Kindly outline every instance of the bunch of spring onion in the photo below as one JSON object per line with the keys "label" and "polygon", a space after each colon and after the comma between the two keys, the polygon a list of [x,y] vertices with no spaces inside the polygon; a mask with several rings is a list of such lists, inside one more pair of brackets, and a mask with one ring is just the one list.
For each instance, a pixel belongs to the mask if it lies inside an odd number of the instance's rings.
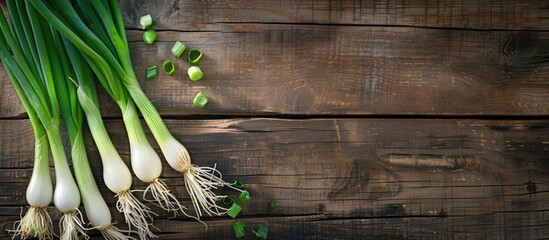
{"label": "bunch of spring onion", "polygon": [[[63,77],[63,71],[53,62],[56,55],[53,48],[46,47],[46,42],[50,42],[53,33],[46,21],[31,8],[25,8],[22,2],[7,1],[11,13],[16,16],[12,18],[13,31],[9,26],[4,15],[0,15],[0,26],[2,33],[0,37],[0,57],[21,99],[31,114],[37,116],[46,134],[54,161],[56,180],[53,198],[56,208],[63,213],[60,223],[60,239],[78,239],[80,235],[85,235],[78,209],[80,202],[80,195],[79,190],[70,171],[60,132],[60,111],[55,90],[54,79]],[[51,238],[51,228],[49,224],[49,218],[42,212],[30,209],[36,213],[28,213],[14,232],[24,238],[30,235],[34,235],[44,238]],[[40,165],[32,178],[29,190],[28,199],[32,207],[45,207],[51,200],[51,186],[44,186],[51,182],[49,175],[40,170]],[[36,121],[32,120],[32,124],[37,125]],[[39,127],[34,128],[40,132]]]}
{"label": "bunch of spring onion", "polygon": [[[92,0],[88,2],[96,13],[100,26],[92,25],[92,29],[88,28],[83,20],[77,15],[68,0],[52,1],[28,0],[46,20],[81,51],[86,55],[88,59],[96,64],[95,74],[100,75],[105,75],[110,85],[114,86],[114,81],[121,81],[140,111],[159,145],[164,156],[172,168],[182,173],[185,183],[198,218],[202,216],[203,212],[209,215],[223,215],[228,209],[218,205],[218,201],[225,197],[217,195],[212,191],[220,187],[231,185],[222,180],[221,173],[214,167],[199,167],[192,164],[187,149],[171,134],[155,108],[142,90],[132,67],[127,40],[117,0]],[[107,32],[108,39],[102,39],[95,34],[101,31]],[[112,74],[117,77],[108,77]],[[109,46],[115,47],[110,49]]]}
{"label": "bunch of spring onion", "polygon": [[[88,57],[88,62],[95,72],[100,82],[121,109],[124,123],[128,134],[131,154],[131,159],[132,169],[135,174],[140,180],[150,184],[145,190],[143,195],[146,200],[148,194],[152,195],[152,202],[165,210],[173,212],[175,215],[180,210],[186,215],[184,208],[170,191],[162,179],[159,178],[162,170],[162,164],[160,158],[147,139],[139,118],[138,111],[135,104],[122,84],[120,80],[115,80],[118,76],[108,76],[103,73],[97,63]],[[89,1],[83,0],[77,0],[78,4],[75,9],[85,18],[83,19],[88,26],[101,26],[100,17],[94,10]],[[114,47],[109,40],[108,33],[102,28],[96,28],[94,32],[98,39],[91,35],[91,40],[101,40],[112,54],[116,54]],[[111,79],[115,81],[108,81]]]}

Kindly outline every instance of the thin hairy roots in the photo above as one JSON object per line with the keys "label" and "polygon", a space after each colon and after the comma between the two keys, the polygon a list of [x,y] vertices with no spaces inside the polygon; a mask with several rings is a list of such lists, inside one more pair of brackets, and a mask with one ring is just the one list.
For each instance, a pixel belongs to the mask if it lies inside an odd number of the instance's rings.
{"label": "thin hairy roots", "polygon": [[[144,190],[143,197],[144,200],[150,202],[163,209],[167,211],[172,212],[177,216],[177,214],[180,210],[186,217],[192,217],[185,212],[186,208],[180,204],[178,200],[175,195],[171,193],[169,189],[164,180],[158,178],[149,183],[148,187]],[[152,195],[152,199],[147,199],[147,195],[150,193]]]}
{"label": "thin hairy roots", "polygon": [[89,237],[84,230],[89,230],[83,227],[83,221],[81,213],[76,207],[75,210],[68,212],[64,213],[59,223],[61,233],[60,238],[62,240],[76,240],[84,238],[85,239],[89,239]]}
{"label": "thin hairy roots", "polygon": [[113,225],[110,226],[104,229],[100,230],[101,234],[103,235],[104,239],[109,240],[136,240],[136,239],[127,235],[128,232],[124,231],[122,231]]}
{"label": "thin hairy roots", "polygon": [[21,239],[26,239],[32,237],[42,239],[53,239],[53,227],[51,219],[45,208],[35,207],[31,206],[24,216],[21,219],[21,220],[14,223],[14,230],[9,230],[10,233],[13,233],[13,239],[17,236],[21,236]]}
{"label": "thin hairy roots", "polygon": [[231,186],[231,185],[222,180],[222,174],[215,167],[199,167],[195,165],[192,165],[184,174],[185,186],[190,196],[198,218],[202,216],[202,211],[203,211],[210,216],[214,215],[219,216],[224,214],[229,210],[218,205],[217,202],[227,196],[224,195],[217,195],[212,191],[220,187],[227,186]]}
{"label": "thin hairy roots", "polygon": [[140,202],[132,193],[132,192],[128,190],[117,194],[118,200],[116,206],[118,211],[123,213],[127,224],[131,232],[132,227],[136,227],[136,231],[139,235],[141,239],[157,238],[149,228],[149,220],[152,222],[153,219],[151,215],[158,215],[151,211],[149,207]]}

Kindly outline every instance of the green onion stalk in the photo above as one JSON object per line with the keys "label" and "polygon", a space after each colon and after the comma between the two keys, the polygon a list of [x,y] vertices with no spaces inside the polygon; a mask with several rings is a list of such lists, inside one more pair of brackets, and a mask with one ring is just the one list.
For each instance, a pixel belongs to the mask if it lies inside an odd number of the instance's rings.
{"label": "green onion stalk", "polygon": [[53,239],[53,231],[52,222],[47,211],[47,208],[51,202],[53,193],[53,189],[50,175],[48,158],[49,148],[48,140],[45,131],[32,107],[26,98],[16,78],[8,67],[4,67],[29,117],[33,130],[35,138],[35,156],[32,176],[26,191],[26,201],[30,205],[29,209],[21,219],[15,223],[15,229],[10,231],[16,236],[20,236],[23,240],[29,237],[37,237],[40,239]]}
{"label": "green onion stalk", "polygon": [[[30,205],[29,209],[21,219],[15,223],[14,230],[9,230],[14,236],[19,236],[23,239],[30,237],[37,237],[40,239],[53,239],[53,232],[52,221],[46,209],[52,201],[53,191],[49,167],[49,144],[45,130],[32,106],[27,99],[23,90],[16,77],[6,63],[2,60],[4,67],[21,102],[29,117],[30,122],[32,126],[35,139],[35,155],[32,175],[26,193],[26,202]],[[2,38],[3,45],[7,45],[4,38]],[[20,22],[13,21],[12,24],[20,24]],[[12,6],[12,2],[7,2]]]}
{"label": "green onion stalk", "polygon": [[[83,129],[83,115],[81,107],[78,100],[76,87],[70,79],[77,79],[80,81],[85,81],[92,78],[91,71],[83,59],[82,55],[74,48],[70,42],[63,41],[57,31],[54,40],[55,49],[59,49],[59,62],[63,68],[66,78],[64,79],[56,79],[56,91],[58,92],[60,105],[63,110],[62,114],[70,144],[72,160],[78,185],[82,190],[81,195],[87,217],[93,227],[99,230],[105,239],[116,240],[120,240],[133,239],[113,225],[110,211],[98,188],[89,164],[85,145]],[[91,95],[95,96],[95,86],[91,80],[89,84],[80,86]]]}
{"label": "green onion stalk", "polygon": [[[51,64],[50,56],[54,50],[46,47],[45,43],[51,39],[51,31],[47,23],[31,8],[27,8],[27,14],[16,14],[26,12],[22,10],[18,11],[16,3],[8,1],[10,7],[9,11],[14,19],[18,17],[22,19],[19,23],[26,21],[31,25],[13,24],[18,19],[11,21],[18,34],[14,35],[4,15],[0,15],[0,27],[3,32],[0,43],[0,57],[11,76],[16,79],[28,101],[45,130],[54,162],[56,178],[55,190],[53,194],[54,206],[63,213],[60,223],[60,239],[78,239],[80,234],[86,238],[78,208],[80,204],[80,194],[69,167],[60,132],[60,111],[54,86],[53,79],[61,76],[56,64]],[[37,61],[40,65],[32,67]],[[29,56],[34,57],[39,59],[29,59]],[[28,37],[31,32],[34,37]]]}
{"label": "green onion stalk", "polygon": [[[96,0],[90,2],[108,33],[110,40],[116,51],[116,56],[104,45],[97,41],[90,41],[82,40],[94,34],[84,24],[76,23],[79,19],[71,18],[72,28],[66,25],[63,19],[72,17],[61,7],[57,7],[57,13],[54,6],[50,6],[40,0],[29,0],[36,8],[51,24],[84,53],[97,62],[102,62],[112,69],[125,86],[133,100],[136,104],[159,145],[169,165],[183,175],[186,188],[189,194],[198,218],[205,213],[209,215],[223,215],[229,210],[216,204],[226,196],[214,194],[214,190],[224,186],[233,187],[223,180],[220,172],[215,167],[202,167],[192,164],[188,151],[170,132],[153,105],[143,92],[140,86],[132,67],[127,41],[120,11],[116,0],[109,0],[109,6],[114,17],[110,15],[102,1]],[[67,1],[54,1],[61,6],[66,6]],[[117,78],[109,78],[109,84],[117,80]],[[110,69],[102,69],[102,73],[111,72]]]}

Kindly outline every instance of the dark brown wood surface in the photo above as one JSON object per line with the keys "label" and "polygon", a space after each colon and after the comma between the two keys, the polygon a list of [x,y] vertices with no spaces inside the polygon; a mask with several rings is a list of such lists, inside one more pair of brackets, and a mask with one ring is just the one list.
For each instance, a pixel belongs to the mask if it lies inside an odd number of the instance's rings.
{"label": "dark brown wood surface", "polygon": [[[175,61],[177,68],[175,76],[160,75],[157,79],[142,82],[142,87],[150,98],[155,100],[170,129],[188,148],[195,163],[202,166],[217,166],[228,180],[239,179],[248,185],[252,195],[239,218],[253,228],[263,224],[269,227],[271,239],[549,239],[549,3],[545,1],[347,1],[164,1],[122,0],[121,4],[128,33],[134,67],[142,80],[147,66],[160,64],[167,58]],[[0,71],[0,228],[11,229],[26,203],[24,194],[31,174],[33,157],[33,137],[29,122],[4,71]],[[199,223],[184,217],[173,218],[159,210],[155,221],[160,239],[233,239],[232,224],[236,221],[226,217],[207,218],[208,231]],[[201,49],[205,56],[199,64],[206,77],[198,82],[187,81],[185,59],[174,59],[170,50],[176,40]],[[129,162],[129,148],[117,107],[102,93],[103,112],[109,131],[125,161]],[[102,182],[101,163],[92,139],[87,136],[88,148],[95,175],[120,227],[125,227],[122,216],[114,212],[115,199]],[[153,45],[143,44],[138,18],[148,12],[157,21],[158,39]],[[185,205],[190,204],[181,176],[164,164],[163,176]],[[194,107],[192,97],[203,90],[212,100],[205,110]],[[278,207],[272,210],[267,207],[268,199],[276,199]],[[53,205],[50,210],[55,221],[60,217]],[[141,189],[146,186],[135,179],[134,186]],[[11,238],[4,230],[0,239]],[[245,239],[253,239],[250,231]]]}

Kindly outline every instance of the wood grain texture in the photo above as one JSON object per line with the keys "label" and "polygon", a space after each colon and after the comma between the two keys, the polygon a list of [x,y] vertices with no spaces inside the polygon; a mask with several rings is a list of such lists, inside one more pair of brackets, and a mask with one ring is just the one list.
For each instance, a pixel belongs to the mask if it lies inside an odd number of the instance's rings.
{"label": "wood grain texture", "polygon": [[[275,115],[279,114],[318,115],[492,115],[547,115],[549,108],[549,33],[531,28],[526,31],[484,31],[448,28],[419,28],[410,22],[410,26],[390,25],[325,25],[261,21],[261,17],[272,18],[276,15],[259,14],[241,15],[235,9],[248,2],[243,1],[227,7],[225,2],[178,2],[183,6],[174,8],[169,0],[161,3],[123,1],[123,6],[129,26],[145,11],[160,15],[172,11],[170,17],[159,17],[159,28],[169,23],[171,29],[159,31],[158,41],[153,46],[142,43],[142,30],[129,31],[130,46],[135,69],[140,79],[144,79],[145,69],[151,65],[160,66],[165,59],[174,59],[178,69],[173,77],[160,73],[157,79],[141,83],[150,98],[156,100],[162,115],[173,117],[192,115]],[[189,64],[172,56],[170,50],[176,40],[181,40],[189,46],[201,48],[205,55],[199,66],[204,69],[205,77],[201,82],[187,81],[186,70]],[[0,76],[0,117],[11,118],[25,115],[3,71]],[[191,25],[201,26],[192,19],[201,17],[200,9],[214,8],[227,14],[212,14],[216,17],[233,19],[232,14],[258,20],[216,22],[205,18],[201,20],[215,26],[193,30],[177,21],[191,21]],[[549,19],[544,7],[536,8],[536,2],[529,4],[508,3],[503,11],[513,11],[510,16],[522,14],[523,9],[538,9],[539,13],[525,14],[536,17],[538,23]],[[463,10],[464,17],[456,10],[456,21],[468,23],[476,20],[465,13],[480,11],[475,4],[454,4]],[[211,98],[211,104],[204,110],[195,108],[191,99],[201,90]],[[119,116],[119,111],[111,102],[105,101],[103,113],[107,116]],[[261,1],[241,10],[247,12],[265,8],[268,2]],[[419,9],[418,1],[413,1],[404,9]],[[355,5],[366,12],[375,6],[365,4]],[[497,11],[492,15],[508,18],[511,23],[514,19]],[[275,10],[288,9],[273,2]],[[346,4],[342,5],[345,10],[354,5]],[[348,12],[344,11],[336,15],[347,16]]]}
{"label": "wood grain texture", "polygon": [[469,1],[435,0],[422,1],[417,0],[362,1],[352,0],[330,1],[304,0],[278,1],[254,0],[228,1],[191,1],[169,0],[156,1],[144,0],[126,0],[120,2],[124,9],[125,21],[129,27],[139,27],[139,17],[150,13],[157,21],[157,27],[161,29],[210,30],[218,29],[217,23],[275,23],[298,24],[353,25],[383,25],[440,28],[451,28],[489,30],[549,30],[549,4],[543,0],[525,1],[491,0]]}
{"label": "wood grain texture", "polygon": [[[206,166],[217,165],[227,179],[239,179],[246,183],[253,197],[244,207],[240,220],[244,220],[251,227],[264,223],[269,227],[271,239],[336,239],[423,238],[432,239],[449,238],[500,239],[504,238],[529,239],[549,237],[549,161],[549,121],[425,120],[355,119],[278,120],[272,119],[234,119],[226,120],[166,121],[173,134],[188,147],[196,164]],[[0,126],[0,182],[2,214],[0,225],[6,230],[18,217],[21,206],[25,205],[24,193],[31,170],[32,148],[32,132],[27,120],[3,120]],[[162,230],[161,239],[226,239],[232,236],[231,225],[235,220],[222,217],[205,219],[210,227],[208,232],[200,224],[181,217],[169,219],[170,215],[161,213],[154,224]],[[120,120],[108,120],[107,127],[125,161],[129,160],[126,137]],[[181,177],[165,165],[163,176],[185,205],[190,205]],[[96,178],[101,179],[100,164],[95,146],[88,144]],[[102,183],[101,188],[108,203],[114,207],[115,200]],[[277,199],[278,208],[267,209],[268,199]],[[134,181],[135,188],[143,188],[145,184]],[[59,217],[52,206],[51,210],[55,220]],[[120,215],[114,214],[119,223],[123,222]]]}

